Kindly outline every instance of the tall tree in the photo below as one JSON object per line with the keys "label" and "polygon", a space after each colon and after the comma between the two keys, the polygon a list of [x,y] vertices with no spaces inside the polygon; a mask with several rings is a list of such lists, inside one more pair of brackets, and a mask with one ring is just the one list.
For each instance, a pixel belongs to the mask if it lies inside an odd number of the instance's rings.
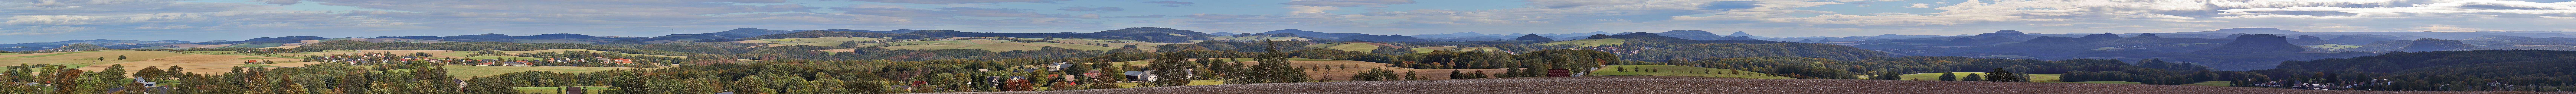
{"label": "tall tree", "polygon": [[1954,73],[1943,73],[1943,74],[1939,76],[1939,80],[1944,81],[1959,81],[1959,76]]}

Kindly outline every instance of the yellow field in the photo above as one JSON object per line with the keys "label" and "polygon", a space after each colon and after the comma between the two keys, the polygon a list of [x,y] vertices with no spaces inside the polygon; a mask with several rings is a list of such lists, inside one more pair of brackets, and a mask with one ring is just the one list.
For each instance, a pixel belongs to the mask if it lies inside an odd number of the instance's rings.
{"label": "yellow field", "polygon": [[[128,72],[138,71],[143,68],[154,66],[162,67],[173,66],[180,66],[186,68],[226,68],[238,66],[243,66],[243,62],[252,60],[269,61],[281,61],[278,63],[297,63],[300,59],[280,57],[233,55],[186,54],[161,51],[104,50],[106,51],[88,51],[9,55],[0,55],[0,64],[10,65],[25,64],[47,64],[70,65],[85,70],[103,70],[112,65],[120,64],[125,65]],[[213,69],[209,72],[204,69],[190,69],[181,71],[205,73],[216,73],[229,72],[229,69]],[[117,59],[118,56],[124,56],[128,59]],[[107,58],[101,61],[97,58]]]}

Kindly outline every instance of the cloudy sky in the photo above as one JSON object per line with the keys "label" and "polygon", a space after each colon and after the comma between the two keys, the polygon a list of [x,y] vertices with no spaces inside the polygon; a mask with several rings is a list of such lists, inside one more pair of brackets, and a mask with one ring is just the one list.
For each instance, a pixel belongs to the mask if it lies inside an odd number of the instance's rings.
{"label": "cloudy sky", "polygon": [[2306,32],[2465,31],[2576,31],[2576,1],[2555,0],[1751,0],[1337,0],[794,0],[0,0],[0,16],[8,16],[0,26],[0,44],[89,39],[206,41],[288,36],[359,37],[384,36],[446,36],[491,33],[518,35],[565,33],[617,36],[653,36],[682,33],[706,33],[746,27],[779,30],[845,29],[870,30],[911,29],[1041,33],[1064,32],[1091,32],[1131,27],[1160,27],[1207,32],[1255,32],[1286,29],[1339,33],[1401,34],[1472,32],[1488,33],[1649,32],[1675,30],[1742,31],[1763,36],[1845,36],[1891,34],[1918,35],[1952,35],[2014,30],[2036,33],[2122,33],[2205,31],[2224,28],[2273,27]]}

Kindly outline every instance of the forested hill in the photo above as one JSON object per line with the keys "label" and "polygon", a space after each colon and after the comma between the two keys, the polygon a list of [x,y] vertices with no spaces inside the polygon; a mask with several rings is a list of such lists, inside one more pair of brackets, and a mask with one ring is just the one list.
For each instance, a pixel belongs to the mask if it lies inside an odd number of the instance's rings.
{"label": "forested hill", "polygon": [[[2465,67],[2551,67],[2574,67],[2569,65],[2567,58],[2576,58],[2576,51],[2538,50],[2474,50],[2470,51],[2440,51],[2418,52],[2394,52],[2380,55],[2349,58],[2342,58],[2299,61],[2285,61],[2274,71],[2302,71],[2325,72],[2361,72],[2384,73],[2409,72],[2453,71],[2455,70],[2425,70],[2429,69],[2458,69]],[[2567,71],[2538,71],[2542,72],[2569,72]]]}
{"label": "forested hill", "polygon": [[[2493,89],[2488,87],[2473,87],[2469,88],[2451,87],[2438,87],[2444,85],[2499,85],[2508,84],[2531,85],[2555,85],[2576,84],[2576,67],[2576,61],[2567,58],[2576,58],[2576,51],[2536,50],[2473,50],[2465,51],[2395,52],[2380,55],[2349,58],[2326,59],[2302,61],[2287,61],[2275,69],[2246,71],[2270,77],[2265,79],[2251,79],[2259,81],[2266,81],[2284,79],[2321,79],[2326,82],[2363,82],[2370,79],[2390,79],[2397,85],[2389,88],[2399,90],[2446,90]],[[2501,84],[2492,84],[2488,82],[2501,82]]]}

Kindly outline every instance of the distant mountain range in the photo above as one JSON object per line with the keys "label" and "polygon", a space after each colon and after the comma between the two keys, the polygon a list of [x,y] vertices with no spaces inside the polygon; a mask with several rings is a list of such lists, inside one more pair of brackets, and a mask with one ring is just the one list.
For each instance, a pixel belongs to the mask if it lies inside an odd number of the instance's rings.
{"label": "distant mountain range", "polygon": [[[1624,35],[1650,32],[1610,32],[1602,31],[1571,33],[1527,34],[1523,33],[1491,34],[1475,32],[1463,32],[1439,34],[1395,35],[1380,35],[1357,33],[1331,33],[1293,29],[1274,30],[1256,33],[1243,33],[1229,32],[1207,33],[1176,29],[1143,27],[1085,33],[1070,32],[1048,33],[989,33],[947,30],[920,30],[904,29],[879,31],[875,30],[830,29],[816,30],[776,30],[753,28],[741,28],[707,33],[687,34],[670,34],[662,36],[598,36],[579,34],[545,34],[522,36],[499,34],[486,34],[443,36],[400,36],[332,38],[312,36],[296,36],[256,38],[239,41],[211,41],[199,42],[170,40],[154,41],[122,40],[79,40],[10,44],[0,44],[0,50],[15,51],[43,50],[79,43],[86,43],[113,48],[201,48],[215,45],[275,43],[281,45],[291,45],[306,40],[325,40],[354,39],[382,42],[510,42],[533,43],[653,43],[731,41],[771,35],[817,31],[887,34],[916,37],[989,37],[994,36],[1039,38],[1048,37],[1073,38],[1115,38],[1159,42],[1185,42],[1189,40],[1204,40],[1211,36],[1226,36],[1244,34],[1289,35],[1296,37],[1334,41],[1482,41],[1513,40],[1528,35],[1535,35],[1557,40],[1570,40],[1590,38],[1594,35]],[[2273,28],[2232,28],[2195,32],[2106,34],[2108,36],[2149,36],[2163,38],[2208,38],[2229,39],[2248,34],[2274,34],[2286,37],[2294,36],[2293,44],[2310,45],[2325,44],[2363,45],[2379,41],[2425,38],[2448,39],[2464,39],[2499,36],[2546,38],[2576,38],[2575,32],[2545,31],[2489,31],[2467,32],[2303,32]],[[1904,35],[1888,34],[1872,36],[1828,37],[1771,37],[1755,36],[1741,31],[1721,33],[1701,30],[1672,30],[1652,33],[1661,36],[1692,40],[1749,40],[1815,42],[1915,41],[1914,43],[1934,43],[1963,46],[1982,45],[1992,45],[2011,42],[2021,42],[2043,37],[2097,37],[2105,34],[2031,34],[2010,30],[2001,30],[1991,33],[1947,36],[1941,35]],[[265,46],[232,45],[215,47],[274,47]],[[187,46],[164,46],[173,44],[195,44]],[[779,36],[783,38],[804,36]]]}

